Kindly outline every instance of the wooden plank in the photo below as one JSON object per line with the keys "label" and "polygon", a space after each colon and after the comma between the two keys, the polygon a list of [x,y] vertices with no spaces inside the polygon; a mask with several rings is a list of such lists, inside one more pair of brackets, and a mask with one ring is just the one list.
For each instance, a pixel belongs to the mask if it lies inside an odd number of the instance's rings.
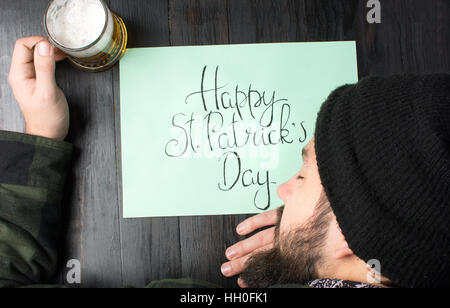
{"label": "wooden plank", "polygon": [[74,258],[80,260],[82,273],[82,283],[84,287],[100,286],[105,287],[117,287],[122,286],[122,276],[120,246],[119,209],[117,188],[114,123],[112,80],[112,71],[95,74],[84,73],[76,70],[66,63],[57,71],[57,78],[70,104],[71,120],[71,126],[68,139],[75,145],[75,153],[73,171],[66,189],[67,223],[67,241],[66,258]]}
{"label": "wooden plank", "polygon": [[129,1],[113,0],[106,0],[111,10],[121,16],[124,20],[128,29],[128,48],[146,47],[168,46],[168,5],[167,1],[155,0],[133,0]]}
{"label": "wooden plank", "polygon": [[185,0],[183,1],[169,0],[169,21],[171,45],[196,45],[219,44],[224,44],[228,43],[228,26],[226,1],[216,0],[211,1],[203,0]]}
{"label": "wooden plank", "polygon": [[360,77],[371,75],[385,76],[402,73],[427,73],[450,72],[450,2],[445,0],[424,1],[418,0],[404,0],[400,1],[382,1],[382,17],[381,24],[368,24],[366,20],[367,9],[363,3],[359,4],[357,16],[357,30],[359,73]]}
{"label": "wooden plank", "polygon": [[[167,278],[176,278],[181,276],[181,260],[178,217],[171,218],[160,218],[120,219],[121,233],[121,245],[123,276],[124,285],[129,286],[143,287],[151,281]],[[167,2],[156,0],[152,1],[140,0],[129,1],[109,0],[110,6],[112,10],[117,12],[125,21],[129,35],[129,42],[128,47],[146,47],[165,46],[169,45],[168,10]],[[114,91],[115,128],[116,134],[116,160],[118,168],[117,176],[118,180],[119,204],[122,204],[121,166],[120,111],[120,82],[119,67],[117,66],[113,69]],[[120,217],[124,217],[120,208]]]}
{"label": "wooden plank", "polygon": [[236,1],[230,0],[228,9],[229,13],[230,43],[243,43],[290,42],[341,40],[347,40],[354,39],[353,24],[357,0],[346,1],[338,0],[331,1],[327,0],[281,0],[277,1],[263,0],[246,0]]}
{"label": "wooden plank", "polygon": [[28,3],[22,0],[9,2],[5,1],[0,1],[0,98],[1,102],[0,107],[0,129],[14,131],[23,132],[25,128],[23,117],[19,107],[14,97],[8,81],[8,75],[11,62],[11,58],[16,40],[22,37],[34,35],[38,35],[42,33],[41,20],[40,15],[30,19],[30,16],[34,16],[36,12],[42,12],[45,8],[45,1],[35,1]]}
{"label": "wooden plank", "polygon": [[[236,286],[235,279],[227,279],[223,277],[220,271],[221,264],[226,261],[224,254],[226,247],[237,241],[234,230],[237,223],[246,216],[239,215],[235,216],[216,216],[180,217],[180,231],[182,271],[182,276],[205,280],[224,286]],[[228,29],[227,2],[218,0],[191,0],[185,1],[169,0],[169,20],[171,45],[189,45],[228,44]]]}

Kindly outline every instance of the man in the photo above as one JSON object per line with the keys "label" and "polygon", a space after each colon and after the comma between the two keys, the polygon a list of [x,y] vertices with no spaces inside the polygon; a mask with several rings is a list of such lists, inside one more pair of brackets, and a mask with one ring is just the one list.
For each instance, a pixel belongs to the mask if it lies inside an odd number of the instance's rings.
{"label": "man", "polygon": [[[318,116],[315,138],[303,149],[303,167],[293,178],[278,188],[278,192],[286,207],[250,218],[239,225],[236,231],[243,236],[265,226],[273,226],[227,249],[228,262],[221,267],[225,276],[241,275],[238,284],[243,287],[263,287],[275,285],[343,286],[356,287],[375,285],[382,286],[429,287],[449,286],[449,250],[450,142],[450,80],[448,75],[437,76],[378,78],[365,79],[356,85],[344,86],[335,91],[324,104]],[[67,102],[54,77],[55,62],[65,57],[41,37],[29,37],[18,41],[13,55],[9,80],[26,122],[26,134],[0,131],[0,288],[46,283],[55,272],[58,219],[64,181],[70,160],[71,146],[64,142],[69,127]],[[190,280],[171,281],[150,283],[150,286],[207,286]],[[366,263],[373,259],[378,266],[374,272]]]}
{"label": "man", "polygon": [[[423,287],[450,287],[450,234],[449,230],[450,182],[450,75],[434,75],[430,76],[396,76],[388,78],[367,78],[354,85],[347,85],[334,91],[323,105],[318,115],[315,137],[303,150],[303,165],[299,173],[278,188],[278,194],[286,204],[281,220],[269,212],[252,218],[238,226],[238,234],[247,234],[260,227],[276,224],[274,241],[272,229],[266,230],[229,248],[226,255],[230,261],[221,267],[226,277],[242,273],[238,282],[241,286],[262,287],[277,284],[306,283],[311,286],[367,286],[368,282],[378,286]],[[375,272],[366,263],[380,267]],[[254,254],[254,249],[263,251]]]}

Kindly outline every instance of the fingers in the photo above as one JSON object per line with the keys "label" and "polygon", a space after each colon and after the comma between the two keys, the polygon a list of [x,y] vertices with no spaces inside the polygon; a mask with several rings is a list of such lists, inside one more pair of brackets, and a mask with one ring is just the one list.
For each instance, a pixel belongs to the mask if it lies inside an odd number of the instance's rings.
{"label": "fingers", "polygon": [[59,49],[55,47],[54,46],[55,58],[55,59],[57,62],[65,59],[67,56],[64,52]]}
{"label": "fingers", "polygon": [[[243,272],[245,268],[247,260],[255,253],[273,248],[274,246],[274,239],[275,227],[272,227],[265,230],[261,231],[249,238],[239,242],[227,249],[226,256],[229,262],[223,264],[221,268],[222,274],[227,277],[231,277],[239,274]],[[249,234],[258,229],[269,226],[273,226],[277,224],[279,220],[280,211],[277,209],[271,211],[262,213],[245,220],[237,226],[236,230],[238,234],[243,235]],[[245,283],[241,280],[237,280],[240,287],[245,287]]]}
{"label": "fingers", "polygon": [[243,280],[244,279],[238,278],[237,283],[240,288],[247,288],[247,286]]}
{"label": "fingers", "polygon": [[245,268],[247,260],[255,253],[273,248],[273,243],[266,245],[259,248],[255,250],[250,254],[248,254],[244,256],[233,260],[222,265],[221,270],[222,274],[227,277],[231,277],[239,274],[243,272]]}
{"label": "fingers", "polygon": [[247,235],[260,228],[277,224],[278,218],[277,209],[269,211],[251,217],[245,220],[237,226],[236,230],[239,235]]}
{"label": "fingers", "polygon": [[56,84],[55,77],[55,52],[49,41],[43,40],[36,45],[34,53],[34,64],[36,76],[36,89],[44,91],[54,90]]}
{"label": "fingers", "polygon": [[245,264],[250,256],[255,253],[264,250],[269,249],[273,247],[274,233],[275,226],[273,227],[262,231],[249,238],[242,241],[228,248],[226,253],[227,259],[231,261],[223,264],[221,268],[223,275],[229,277],[240,274],[245,268]]}
{"label": "fingers", "polygon": [[33,57],[32,48],[36,43],[44,39],[43,37],[39,36],[35,36],[31,37],[28,37],[17,40],[15,46],[14,51],[12,57],[10,73],[10,82],[12,83],[18,80],[23,80],[33,78],[35,77],[33,61]]}
{"label": "fingers", "polygon": [[32,48],[39,42],[46,39],[41,36],[32,36],[30,37],[26,37],[18,39],[15,46],[12,58],[12,65],[16,65],[19,66],[23,64],[27,64],[32,62],[33,60]]}
{"label": "fingers", "polygon": [[230,247],[226,251],[226,256],[228,260],[232,260],[246,255],[254,251],[259,248],[267,245],[273,242],[274,238],[274,233],[275,227],[274,227],[261,231],[249,238],[239,242],[236,244]]}
{"label": "fingers", "polygon": [[[40,36],[32,36],[19,39],[16,42],[12,58],[9,79],[10,79],[10,83],[14,83],[14,81],[20,81],[35,78],[35,68],[34,63],[35,54],[33,54],[33,46],[35,52],[40,42],[47,41],[44,37]],[[53,46],[54,57],[56,61],[61,61],[67,57],[65,53]]]}

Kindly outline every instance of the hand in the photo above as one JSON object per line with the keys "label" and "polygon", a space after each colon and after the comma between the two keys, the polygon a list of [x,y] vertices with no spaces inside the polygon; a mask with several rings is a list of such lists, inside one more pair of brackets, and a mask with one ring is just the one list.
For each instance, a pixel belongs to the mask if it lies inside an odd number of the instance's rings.
{"label": "hand", "polygon": [[[221,268],[223,275],[229,277],[242,273],[245,268],[245,264],[252,254],[260,251],[269,249],[273,247],[274,235],[275,227],[271,227],[260,232],[247,239],[241,241],[228,248],[226,251],[226,257],[231,262],[224,263]],[[271,211],[265,212],[249,218],[244,221],[237,226],[236,230],[239,235],[247,235],[258,229],[269,226],[274,226],[278,221],[277,209]],[[241,287],[245,287],[244,283],[238,278],[238,285]]]}
{"label": "hand", "polygon": [[[47,40],[40,36],[22,38],[17,41],[14,49],[9,76],[9,81],[15,97],[18,102],[24,117],[27,134],[35,135],[60,140],[64,140],[67,135],[69,127],[69,113],[67,101],[63,93],[56,83],[55,78],[55,61],[64,60],[65,56],[62,52],[51,46]],[[33,58],[32,48],[35,44],[34,56]]]}

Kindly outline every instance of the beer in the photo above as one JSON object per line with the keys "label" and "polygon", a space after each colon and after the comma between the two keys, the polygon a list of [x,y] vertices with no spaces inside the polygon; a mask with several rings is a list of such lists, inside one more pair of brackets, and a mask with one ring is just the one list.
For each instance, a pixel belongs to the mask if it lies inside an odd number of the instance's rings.
{"label": "beer", "polygon": [[70,62],[76,67],[86,71],[93,72],[103,71],[112,67],[125,53],[127,41],[127,31],[123,20],[109,9],[102,0],[51,0],[44,18],[44,25],[49,41],[54,45],[66,53]]}

